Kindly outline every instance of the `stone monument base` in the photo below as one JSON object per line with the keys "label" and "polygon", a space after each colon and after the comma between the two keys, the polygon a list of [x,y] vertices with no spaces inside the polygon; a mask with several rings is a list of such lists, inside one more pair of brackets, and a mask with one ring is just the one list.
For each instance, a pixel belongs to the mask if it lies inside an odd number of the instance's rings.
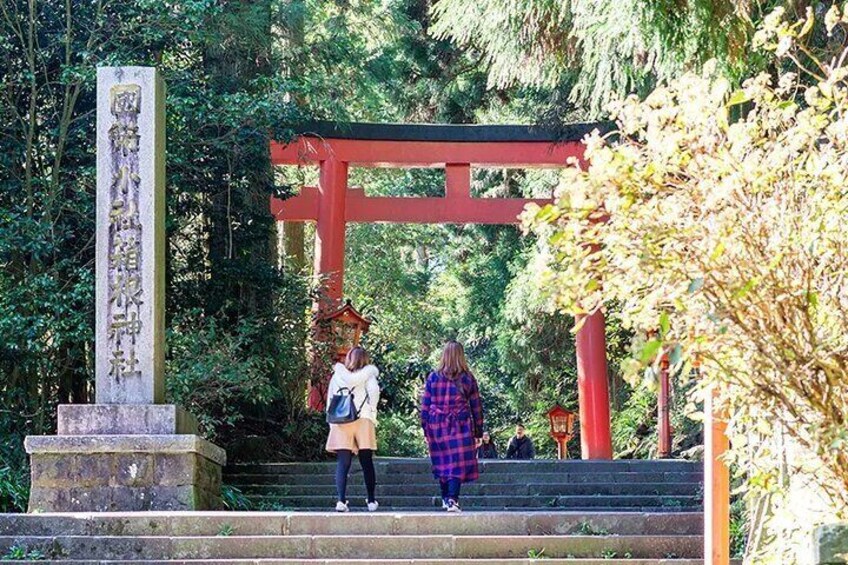
{"label": "stone monument base", "polygon": [[24,444],[31,457],[31,473],[32,481],[29,505],[29,512],[188,510],[215,510],[221,508],[221,471],[226,459],[224,450],[196,435],[169,435],[149,436],[127,435],[100,435],[96,436],[29,436]]}
{"label": "stone monument base", "polygon": [[58,436],[95,435],[143,435],[198,434],[198,423],[194,416],[177,405],[167,404],[145,404],[131,405],[109,404],[58,405]]}
{"label": "stone monument base", "polygon": [[192,415],[176,405],[96,405],[61,405],[58,409],[58,436],[27,436],[25,446],[31,458],[32,483],[29,504],[29,512],[180,510],[215,510],[221,508],[221,470],[226,461],[226,451],[196,435],[198,422]]}

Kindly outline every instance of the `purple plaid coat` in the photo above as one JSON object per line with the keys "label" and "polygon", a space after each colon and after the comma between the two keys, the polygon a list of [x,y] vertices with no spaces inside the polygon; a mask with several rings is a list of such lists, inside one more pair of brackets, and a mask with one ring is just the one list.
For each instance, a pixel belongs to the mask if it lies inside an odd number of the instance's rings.
{"label": "purple plaid coat", "polygon": [[483,411],[477,382],[471,374],[465,373],[453,381],[436,372],[428,376],[422,397],[421,408],[421,423],[428,442],[434,477],[441,480],[456,478],[464,482],[473,481],[479,477],[476,449],[476,438],[482,437],[483,425]]}

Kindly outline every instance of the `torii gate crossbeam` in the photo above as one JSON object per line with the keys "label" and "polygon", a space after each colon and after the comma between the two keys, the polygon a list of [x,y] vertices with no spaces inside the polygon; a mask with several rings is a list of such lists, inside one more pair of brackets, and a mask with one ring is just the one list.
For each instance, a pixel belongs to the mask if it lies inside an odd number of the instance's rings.
{"label": "torii gate crossbeam", "polygon": [[[318,122],[307,128],[290,144],[271,142],[271,160],[274,165],[311,165],[320,167],[318,187],[304,187],[299,195],[285,200],[271,198],[271,210],[278,221],[316,221],[315,273],[326,280],[325,295],[335,302],[342,298],[346,223],[351,222],[445,223],[517,224],[520,211],[530,202],[545,204],[551,200],[483,198],[472,198],[470,191],[472,166],[507,168],[564,168],[571,158],[582,159],[583,147],[579,140],[594,128],[607,129],[607,124],[579,124],[560,134],[556,140],[550,134],[528,126],[422,125],[404,124],[339,124]],[[576,339],[582,451],[583,459],[608,459],[612,456],[604,321],[602,313],[598,312],[585,321]],[[362,189],[348,188],[348,170],[352,167],[438,167],[446,170],[445,198],[388,197],[368,197]]]}

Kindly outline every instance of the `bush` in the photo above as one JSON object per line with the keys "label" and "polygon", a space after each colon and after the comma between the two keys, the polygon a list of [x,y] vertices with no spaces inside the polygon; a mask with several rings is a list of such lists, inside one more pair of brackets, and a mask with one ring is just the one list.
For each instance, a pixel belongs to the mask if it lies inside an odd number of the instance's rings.
{"label": "bush", "polygon": [[741,498],[733,501],[730,507],[730,522],[729,526],[730,540],[730,547],[731,557],[735,559],[740,559],[744,557],[747,543],[747,538],[749,525],[748,514],[744,500]]}
{"label": "bush", "polygon": [[380,414],[377,431],[378,439],[378,451],[381,456],[413,457],[422,457],[427,456],[427,449],[420,423],[419,416],[417,412],[411,413],[392,412]]}
{"label": "bush", "polygon": [[206,318],[199,312],[194,312],[175,321],[168,336],[171,355],[167,365],[167,391],[169,400],[186,408],[198,418],[202,434],[213,441],[227,435],[243,418],[242,405],[269,404],[278,394],[271,381],[271,368],[269,358],[252,354],[255,333],[263,331],[262,324],[256,320],[242,321],[234,333],[223,331],[215,318]]}
{"label": "bush", "polygon": [[23,447],[19,437],[12,437],[2,438],[0,445],[0,513],[21,512],[26,512],[29,497],[30,483],[29,469]]}
{"label": "bush", "polygon": [[[586,140],[586,168],[564,168],[555,204],[524,213],[529,226],[541,240],[538,276],[552,305],[575,316],[620,303],[622,323],[638,337],[627,373],[637,379],[646,367],[657,367],[665,355],[681,373],[697,367],[699,398],[716,395],[715,408],[726,416],[731,448],[727,461],[738,462],[747,479],[748,497],[771,496],[772,502],[759,524],[764,530],[751,537],[763,539],[756,562],[796,563],[816,523],[848,519],[848,306],[845,289],[848,255],[846,168],[848,160],[848,51],[844,44],[848,18],[834,3],[821,23],[812,7],[801,22],[788,18],[782,6],[766,18],[752,45],[776,52],[773,61],[778,77],[763,73],[746,81],[736,93],[710,63],[700,75],[689,73],[650,94],[644,102],[632,96],[612,109],[620,127],[616,136],[590,135]],[[799,519],[799,512],[811,508],[818,498],[827,506]],[[813,43],[826,37],[828,44],[817,53]],[[794,503],[792,491],[805,493]]]}
{"label": "bush", "polygon": [[277,433],[284,440],[277,455],[277,460],[292,461],[310,461],[326,459],[330,456],[325,449],[325,445],[329,429],[324,412],[310,412],[302,411],[298,416],[288,418]]}

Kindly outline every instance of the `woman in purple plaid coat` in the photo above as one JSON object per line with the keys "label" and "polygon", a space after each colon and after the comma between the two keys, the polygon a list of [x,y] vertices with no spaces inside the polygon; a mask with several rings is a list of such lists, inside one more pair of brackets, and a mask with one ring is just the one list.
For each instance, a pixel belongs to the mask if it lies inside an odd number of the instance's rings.
{"label": "woman in purple plaid coat", "polygon": [[421,410],[421,422],[428,445],[435,478],[439,480],[444,508],[451,512],[460,512],[458,504],[461,484],[478,479],[477,449],[481,441],[483,430],[483,411],[477,382],[468,367],[462,345],[451,340],[445,347],[439,368],[428,376],[422,397]]}

